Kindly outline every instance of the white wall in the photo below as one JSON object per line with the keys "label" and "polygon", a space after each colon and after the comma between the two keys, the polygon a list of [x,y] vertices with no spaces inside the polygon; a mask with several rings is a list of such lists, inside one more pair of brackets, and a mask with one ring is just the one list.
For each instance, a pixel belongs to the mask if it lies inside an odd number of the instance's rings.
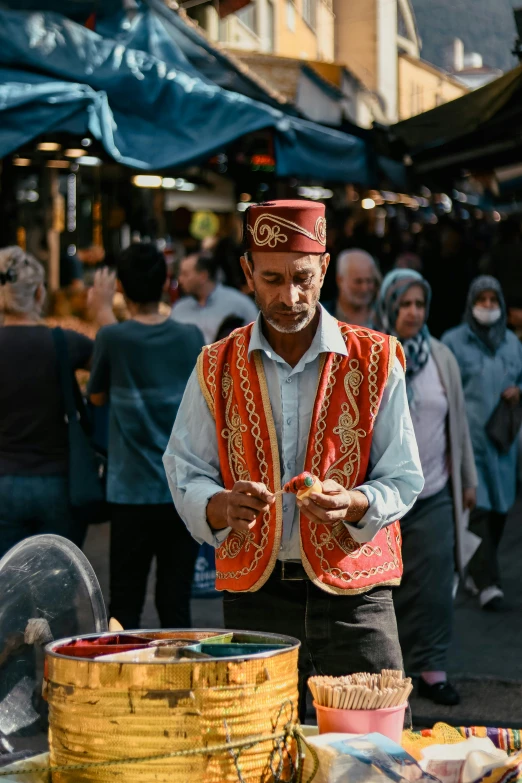
{"label": "white wall", "polygon": [[397,4],[388,0],[377,0],[377,39],[378,43],[377,72],[378,91],[386,103],[386,115],[391,122],[396,122],[398,113],[397,99],[398,93],[398,63],[397,40]]}
{"label": "white wall", "polygon": [[303,73],[301,73],[299,79],[297,90],[296,101],[297,106],[306,116],[310,120],[332,125],[340,125],[342,120],[342,107],[340,102],[331,98],[319,87]]}

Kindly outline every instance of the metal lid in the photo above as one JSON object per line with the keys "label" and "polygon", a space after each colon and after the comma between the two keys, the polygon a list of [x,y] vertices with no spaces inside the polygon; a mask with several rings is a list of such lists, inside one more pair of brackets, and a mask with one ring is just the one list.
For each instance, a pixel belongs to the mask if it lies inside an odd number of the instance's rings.
{"label": "metal lid", "polygon": [[107,631],[107,616],[101,590],[94,570],[81,550],[65,538],[55,535],[39,535],[24,540],[9,551],[0,561],[0,751],[12,748],[19,750],[35,744],[29,738],[46,731],[46,709],[41,694],[45,645],[52,640],[73,635]]}

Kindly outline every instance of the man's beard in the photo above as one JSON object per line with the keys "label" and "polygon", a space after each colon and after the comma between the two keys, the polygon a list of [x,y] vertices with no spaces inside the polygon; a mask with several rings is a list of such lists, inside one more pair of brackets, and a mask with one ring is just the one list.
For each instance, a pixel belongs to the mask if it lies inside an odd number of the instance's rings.
{"label": "man's beard", "polygon": [[[265,308],[255,292],[255,301],[264,318],[276,331],[287,334],[298,333],[309,325],[313,319],[316,313],[319,296],[317,293],[310,305],[299,305],[294,308],[291,308],[281,305],[271,308]],[[282,323],[276,320],[277,313],[302,314],[302,318],[297,319],[294,323]]]}

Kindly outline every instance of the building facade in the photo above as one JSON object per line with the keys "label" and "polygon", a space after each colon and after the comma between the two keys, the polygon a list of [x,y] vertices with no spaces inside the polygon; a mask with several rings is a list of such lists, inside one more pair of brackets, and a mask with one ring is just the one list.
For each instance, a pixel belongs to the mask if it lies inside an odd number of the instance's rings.
{"label": "building facade", "polygon": [[376,92],[369,88],[344,64],[335,62],[335,46],[336,36],[333,0],[251,0],[239,10],[220,19],[216,7],[209,3],[189,11],[192,18],[198,22],[212,41],[218,43],[243,64],[272,90],[279,93],[284,100],[293,103],[306,118],[334,126],[341,125],[344,119],[362,127],[369,128],[375,120],[382,122],[386,121],[381,98]]}
{"label": "building facade", "polygon": [[212,4],[207,4],[189,11],[190,16],[197,21],[207,32],[212,40],[234,50],[249,51],[275,54],[280,56],[308,60],[334,61],[334,25],[333,0],[252,0],[236,13],[231,13],[220,19],[216,7]]}
{"label": "building facade", "polygon": [[422,60],[420,56],[422,45],[410,0],[334,0],[335,26],[335,60],[343,64],[369,89],[377,93],[382,99],[386,118],[389,123],[412,116],[460,96],[469,90],[449,74]]}
{"label": "building facade", "polygon": [[429,110],[442,104],[460,97],[469,91],[467,86],[443,70],[417,57],[402,53],[398,56],[398,82],[399,86],[398,107],[398,117],[400,121]]}
{"label": "building facade", "polygon": [[206,31],[211,40],[219,43],[238,58],[273,90],[279,91],[309,119],[339,126],[345,119],[363,127],[370,127],[374,121],[389,125],[466,94],[469,88],[454,75],[421,60],[421,42],[410,0],[250,0],[234,13],[219,17],[218,9],[212,2],[197,6],[190,13]]}

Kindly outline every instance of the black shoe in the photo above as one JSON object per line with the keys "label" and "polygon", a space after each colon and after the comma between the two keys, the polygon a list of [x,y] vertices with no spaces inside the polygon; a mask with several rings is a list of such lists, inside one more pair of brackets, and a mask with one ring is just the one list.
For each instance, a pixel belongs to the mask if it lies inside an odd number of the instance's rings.
{"label": "black shoe", "polygon": [[454,706],[460,704],[460,697],[457,691],[451,683],[447,681],[437,683],[433,685],[429,684],[420,676],[418,686],[418,694],[419,696],[430,700],[437,704],[449,706]]}

